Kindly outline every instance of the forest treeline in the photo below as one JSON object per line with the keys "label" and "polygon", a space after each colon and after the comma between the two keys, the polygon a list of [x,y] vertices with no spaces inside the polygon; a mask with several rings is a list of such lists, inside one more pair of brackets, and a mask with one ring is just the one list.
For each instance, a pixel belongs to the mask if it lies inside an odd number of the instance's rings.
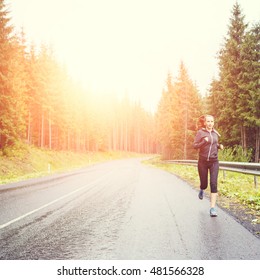
{"label": "forest treeline", "polygon": [[88,151],[117,150],[134,151],[142,153],[156,153],[155,137],[151,130],[154,126],[154,118],[152,114],[145,111],[139,103],[131,103],[127,96],[120,101],[109,97],[96,98],[93,93],[87,92],[70,77],[65,67],[59,64],[55,58],[52,50],[44,45],[38,49],[26,42],[24,31],[16,33],[3,0],[0,0],[0,7],[0,140],[0,146],[4,155],[12,147],[22,142],[42,148],[61,150],[69,150],[81,152]]}
{"label": "forest treeline", "polygon": [[228,33],[218,55],[219,65],[219,77],[212,80],[208,96],[202,97],[196,85],[190,78],[183,62],[180,63],[178,77],[173,77],[169,72],[158,106],[158,110],[154,113],[145,111],[140,103],[130,101],[127,96],[121,99],[109,97],[97,98],[94,93],[85,90],[71,78],[65,66],[61,65],[55,57],[52,50],[43,44],[39,49],[27,42],[23,31],[17,33],[11,23],[10,14],[3,0],[0,0],[0,149],[4,155],[13,147],[20,143],[24,143],[43,148],[59,150],[69,150],[81,152],[90,151],[121,150],[145,153],[160,153],[166,158],[191,159],[196,157],[196,152],[192,147],[193,140],[197,129],[196,124],[198,118],[201,114],[210,113],[216,117],[218,129],[222,135],[221,139],[223,144],[230,147],[241,145],[245,153],[251,149],[253,153],[252,160],[259,161],[260,124],[259,111],[260,100],[259,93],[260,80],[259,61],[259,23],[249,27],[244,21],[240,6],[236,3],[233,7]]}
{"label": "forest treeline", "polygon": [[252,160],[259,163],[260,135],[260,22],[254,23],[251,27],[246,22],[240,6],[237,3],[233,6],[232,15],[229,23],[227,36],[224,39],[224,43],[220,50],[218,55],[219,67],[219,77],[212,80],[209,97],[207,101],[209,111],[217,117],[224,144],[231,147],[235,145],[241,145],[244,152],[252,150]]}

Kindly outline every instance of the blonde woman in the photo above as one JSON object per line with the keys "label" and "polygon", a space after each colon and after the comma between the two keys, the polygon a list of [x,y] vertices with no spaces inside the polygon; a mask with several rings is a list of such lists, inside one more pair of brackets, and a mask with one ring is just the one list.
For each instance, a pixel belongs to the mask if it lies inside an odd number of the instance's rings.
{"label": "blonde woman", "polygon": [[198,171],[200,179],[200,187],[199,198],[203,200],[204,191],[208,186],[208,172],[210,175],[210,192],[211,190],[210,199],[210,217],[216,217],[217,215],[216,207],[217,193],[218,191],[217,186],[219,166],[218,155],[218,149],[223,149],[223,145],[218,143],[220,134],[214,129],[214,117],[210,115],[205,115],[204,117],[200,117],[200,124],[204,121],[204,125],[198,131],[195,138],[193,146],[195,149],[199,149]]}

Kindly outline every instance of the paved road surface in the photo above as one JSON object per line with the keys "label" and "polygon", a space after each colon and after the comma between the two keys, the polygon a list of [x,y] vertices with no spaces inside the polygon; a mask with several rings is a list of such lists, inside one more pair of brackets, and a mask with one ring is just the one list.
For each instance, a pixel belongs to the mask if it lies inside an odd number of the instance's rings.
{"label": "paved road surface", "polygon": [[209,200],[200,201],[197,196],[198,192],[172,174],[164,171],[143,165],[139,159],[128,159],[103,163],[92,166],[73,176],[69,176],[36,185],[0,191],[0,259],[105,259],[133,259],[137,260],[192,259],[226,259],[260,259],[260,241],[225,212],[218,209],[219,216],[215,218],[209,217]]}

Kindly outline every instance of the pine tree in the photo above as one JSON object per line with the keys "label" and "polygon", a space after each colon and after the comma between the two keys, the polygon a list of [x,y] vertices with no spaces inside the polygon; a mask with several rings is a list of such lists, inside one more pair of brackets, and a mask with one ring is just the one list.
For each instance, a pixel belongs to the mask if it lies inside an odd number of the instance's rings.
{"label": "pine tree", "polygon": [[19,37],[14,35],[13,28],[10,23],[10,19],[8,16],[9,12],[6,8],[4,1],[0,0],[0,5],[0,113],[0,146],[3,148],[16,143],[16,142],[25,138],[25,125],[26,103],[26,96],[25,67],[25,55],[23,46]]}
{"label": "pine tree", "polygon": [[158,109],[156,115],[156,128],[158,140],[160,144],[162,154],[164,159],[169,159],[173,157],[173,151],[174,133],[173,126],[175,123],[176,114],[173,111],[178,110],[179,106],[178,106],[176,97],[174,95],[174,89],[173,84],[172,77],[170,73],[168,73],[166,83],[166,87],[167,88],[163,89],[161,98],[159,102]]}
{"label": "pine tree", "polygon": [[231,145],[238,144],[241,139],[240,130],[241,132],[241,122],[239,119],[239,97],[241,93],[240,82],[243,72],[241,56],[241,51],[247,26],[244,22],[244,15],[242,15],[241,8],[237,2],[233,7],[227,38],[225,38],[225,43],[219,54],[219,60],[220,82],[218,94],[218,115],[216,116],[219,122],[219,125],[225,127],[224,134],[227,144]]}
{"label": "pine tree", "polygon": [[99,100],[87,93],[71,79],[66,71],[56,61],[51,50],[43,44],[38,53],[32,45],[29,52],[24,32],[19,35],[15,35],[3,0],[0,0],[0,119],[0,147],[4,148],[24,139],[30,144],[51,149],[64,149],[76,151],[118,149],[129,151],[147,152],[155,151],[156,143],[154,139],[154,116],[148,113],[138,104],[134,105],[126,98],[121,103],[117,100]]}
{"label": "pine tree", "polygon": [[12,43],[11,45],[13,27],[10,24],[10,18],[8,18],[8,12],[5,5],[4,1],[0,0],[0,113],[1,111],[0,118],[0,148],[4,148],[10,140],[8,136],[9,129],[8,129],[10,121],[9,118],[9,110],[8,103],[10,103],[10,83],[8,80],[8,74],[10,66],[11,55],[12,49]]}
{"label": "pine tree", "polygon": [[157,115],[157,129],[158,139],[161,145],[161,148],[164,158],[169,158],[182,159],[193,158],[195,155],[192,146],[194,135],[196,128],[196,120],[201,113],[201,103],[198,90],[189,77],[186,69],[183,63],[181,62],[179,70],[179,75],[174,83],[170,73],[168,75],[166,83],[166,88],[163,92],[158,108]]}
{"label": "pine tree", "polygon": [[242,137],[244,138],[242,142],[245,149],[250,146],[254,148],[255,156],[255,161],[259,162],[260,130],[260,86],[259,82],[260,78],[260,24],[258,23],[253,26],[247,33],[246,31],[245,39],[242,46],[241,52],[241,56],[243,71],[239,84],[241,91],[240,97],[238,103],[239,111],[238,109],[239,118],[243,123],[244,134],[242,132]]}
{"label": "pine tree", "polygon": [[11,64],[9,76],[9,81],[11,81],[11,100],[10,107],[12,111],[11,118],[13,125],[10,129],[9,133],[11,132],[11,128],[13,127],[12,136],[17,142],[26,140],[26,117],[28,114],[28,71],[27,73],[28,65],[28,60],[27,56],[26,47],[25,35],[22,29],[20,34],[16,35],[13,44],[14,51],[10,63]]}
{"label": "pine tree", "polygon": [[179,133],[178,138],[178,142],[176,139],[176,146],[181,147],[180,154],[181,158],[185,159],[193,157],[194,151],[192,147],[193,140],[196,121],[198,117],[201,113],[201,102],[198,91],[196,87],[189,77],[186,69],[182,61],[179,70],[179,75],[175,85],[179,99],[180,106],[179,111],[180,115],[179,116],[179,122],[181,125],[178,129]]}
{"label": "pine tree", "polygon": [[225,39],[225,43],[219,54],[219,79],[212,82],[211,86],[209,99],[211,108],[214,112],[217,119],[224,143],[229,146],[241,145],[242,147],[245,154],[248,148],[254,147],[255,155],[255,159],[259,161],[259,74],[259,24],[247,32],[248,24],[244,22],[244,16],[238,3],[236,3],[233,8],[227,37]]}

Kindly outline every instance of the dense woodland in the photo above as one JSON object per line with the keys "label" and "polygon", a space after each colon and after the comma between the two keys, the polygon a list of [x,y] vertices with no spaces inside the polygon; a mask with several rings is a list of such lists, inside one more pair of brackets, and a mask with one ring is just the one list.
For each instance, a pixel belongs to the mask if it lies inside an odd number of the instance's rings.
{"label": "dense woodland", "polygon": [[199,115],[207,113],[212,114],[216,117],[218,129],[222,135],[222,143],[232,148],[237,145],[242,145],[244,153],[252,148],[253,154],[252,160],[259,162],[260,128],[260,86],[259,55],[260,28],[259,23],[250,27],[245,23],[241,8],[238,4],[233,5],[228,32],[218,54],[219,68],[219,77],[212,80],[208,96],[202,97],[189,75],[184,63],[180,63],[178,76],[173,78],[170,72],[162,88],[162,93],[157,112],[153,113],[145,111],[141,104],[132,102],[126,95],[123,99],[109,98],[100,100],[91,92],[87,92],[70,77],[65,66],[58,63],[51,49],[43,45],[37,48],[25,40],[25,35],[22,31],[18,33],[12,25],[9,12],[3,0],[0,0],[0,148],[4,156],[5,151],[21,143],[49,149],[78,151],[79,152],[117,150],[131,151],[143,153],[160,153],[166,158],[190,159],[196,157],[196,152],[192,147],[193,140],[197,129],[196,124]]}

